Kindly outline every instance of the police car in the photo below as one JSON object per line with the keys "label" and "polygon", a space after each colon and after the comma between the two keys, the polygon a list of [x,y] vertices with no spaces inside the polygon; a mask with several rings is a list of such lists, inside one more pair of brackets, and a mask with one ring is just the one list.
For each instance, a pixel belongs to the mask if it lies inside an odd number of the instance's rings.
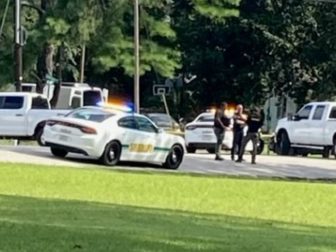
{"label": "police car", "polygon": [[64,117],[51,118],[46,124],[42,137],[47,146],[50,146],[51,153],[55,156],[60,157],[64,157],[69,153],[80,153],[100,160],[103,164],[111,166],[115,165],[120,161],[129,161],[159,163],[164,167],[170,169],[177,169],[182,162],[184,155],[184,149],[185,143],[182,137],[172,135],[164,132],[156,126],[151,120],[144,116],[136,113],[129,113],[105,107],[83,107],[72,111]]}
{"label": "police car", "polygon": [[[197,149],[206,149],[210,153],[215,153],[215,145],[217,140],[213,130],[214,122],[214,117],[216,111],[212,110],[199,114],[193,121],[189,123],[185,126],[185,138],[186,148],[188,153],[195,153]],[[228,150],[232,148],[233,136],[233,131],[226,131],[222,147],[223,149]],[[256,153],[260,154],[263,150],[263,142],[261,139]],[[252,143],[253,142],[249,141],[246,147],[245,151],[252,151]],[[247,132],[247,127],[244,128],[246,134],[246,130]],[[233,125],[233,119],[232,122]]]}

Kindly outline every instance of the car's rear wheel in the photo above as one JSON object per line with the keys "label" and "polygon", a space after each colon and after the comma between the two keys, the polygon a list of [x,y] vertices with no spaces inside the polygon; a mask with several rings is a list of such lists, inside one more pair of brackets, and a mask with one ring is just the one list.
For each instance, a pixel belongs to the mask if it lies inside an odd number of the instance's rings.
{"label": "car's rear wheel", "polygon": [[52,147],[50,149],[52,154],[57,157],[59,157],[64,158],[68,153],[66,150],[58,148]]}
{"label": "car's rear wheel", "polygon": [[330,150],[331,152],[330,147],[326,147],[328,146],[324,147],[322,154],[322,157],[325,158],[329,158],[330,156]]}
{"label": "car's rear wheel", "polygon": [[113,166],[117,164],[119,162],[121,154],[121,146],[119,142],[115,141],[111,141],[111,142],[107,144],[103,153],[100,159],[101,161],[104,165]]}
{"label": "car's rear wheel", "polygon": [[164,164],[163,165],[164,168],[173,169],[178,169],[178,168],[182,162],[184,154],[183,148],[179,145],[173,145],[168,155]]}
{"label": "car's rear wheel", "polygon": [[188,153],[195,153],[196,152],[196,148],[192,147],[186,147]]}

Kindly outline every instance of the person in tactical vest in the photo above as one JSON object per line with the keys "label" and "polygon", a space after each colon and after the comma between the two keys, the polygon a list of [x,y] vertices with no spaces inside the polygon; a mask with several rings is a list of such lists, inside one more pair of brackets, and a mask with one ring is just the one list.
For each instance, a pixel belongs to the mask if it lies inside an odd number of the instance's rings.
{"label": "person in tactical vest", "polygon": [[233,139],[231,151],[231,159],[235,161],[235,154],[239,155],[242,145],[242,143],[244,135],[244,127],[246,126],[245,122],[247,118],[247,117],[243,112],[243,107],[241,104],[237,105],[236,110],[233,116]]}
{"label": "person in tactical vest", "polygon": [[249,115],[246,122],[248,129],[247,134],[243,139],[242,147],[239,153],[239,156],[236,162],[242,162],[243,158],[243,154],[244,154],[247,143],[251,140],[253,145],[252,156],[251,164],[256,164],[257,145],[259,141],[259,131],[263,124],[264,120],[264,115],[260,109],[256,108],[254,108]]}

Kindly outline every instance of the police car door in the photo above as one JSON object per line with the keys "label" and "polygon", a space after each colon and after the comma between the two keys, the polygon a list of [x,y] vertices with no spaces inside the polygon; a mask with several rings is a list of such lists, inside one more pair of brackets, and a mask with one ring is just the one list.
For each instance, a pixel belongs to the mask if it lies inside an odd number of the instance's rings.
{"label": "police car door", "polygon": [[141,116],[134,116],[137,126],[137,132],[136,136],[132,140],[129,146],[129,152],[133,154],[139,162],[140,161],[153,161],[154,151],[156,143],[157,133],[157,129],[152,123],[152,122],[145,117]]}

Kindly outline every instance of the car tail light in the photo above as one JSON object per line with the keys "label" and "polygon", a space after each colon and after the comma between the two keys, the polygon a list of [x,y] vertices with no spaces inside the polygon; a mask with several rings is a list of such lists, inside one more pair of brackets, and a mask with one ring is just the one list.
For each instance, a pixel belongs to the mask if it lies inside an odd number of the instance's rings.
{"label": "car tail light", "polygon": [[95,129],[88,127],[80,126],[79,128],[83,133],[90,134],[97,134],[97,131]]}

